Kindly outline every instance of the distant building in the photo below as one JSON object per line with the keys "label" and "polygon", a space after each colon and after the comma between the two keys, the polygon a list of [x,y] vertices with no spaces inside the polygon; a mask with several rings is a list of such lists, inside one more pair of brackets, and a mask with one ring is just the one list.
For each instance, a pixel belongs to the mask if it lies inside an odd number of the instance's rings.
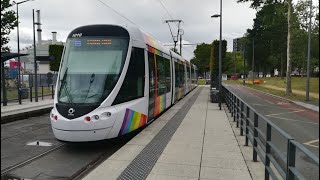
{"label": "distant building", "polygon": [[[41,43],[36,45],[36,55],[39,56],[49,56],[49,46],[53,44],[64,45],[64,42],[58,42],[56,39],[56,32],[52,32],[52,40],[41,41]],[[25,69],[25,72],[30,73],[34,73],[34,49],[32,45],[24,50],[22,50],[22,54],[23,53],[31,54],[28,56],[20,57],[21,62],[24,62],[23,68]],[[51,72],[49,66],[49,58],[48,61],[40,61],[36,62],[38,63],[37,73],[40,74],[45,74],[49,72]]]}
{"label": "distant building", "polygon": [[[58,32],[52,32],[52,40],[42,40],[41,31],[42,33],[41,26],[42,25],[37,25],[37,36],[36,53],[37,56],[49,56],[49,46],[53,44],[64,45],[64,42],[58,42],[56,37],[57,33]],[[33,45],[30,46],[25,48],[20,51],[22,53],[26,53],[31,55],[27,56],[20,57],[20,61],[22,62],[22,68],[24,73],[34,73],[34,50]],[[49,66],[49,58],[48,61],[38,61],[37,64],[37,73],[40,74],[45,74],[49,72],[51,72]],[[38,24],[42,24],[40,22],[40,10],[37,10],[37,18]]]}

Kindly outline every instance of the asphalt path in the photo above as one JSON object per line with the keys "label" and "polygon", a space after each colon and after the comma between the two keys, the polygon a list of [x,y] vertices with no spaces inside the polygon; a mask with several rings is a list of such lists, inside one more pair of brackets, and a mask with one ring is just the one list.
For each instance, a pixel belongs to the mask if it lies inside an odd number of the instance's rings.
{"label": "asphalt path", "polygon": [[264,94],[246,87],[241,86],[237,85],[226,85],[232,92],[236,94],[247,103],[270,120],[279,127],[294,138],[299,142],[303,144],[310,150],[316,154],[319,158],[319,116],[318,112],[313,111],[297,105],[289,101]]}
{"label": "asphalt path", "polygon": [[[319,113],[295,104],[290,101],[272,96],[243,86],[226,84],[226,87],[235,94],[252,107],[258,112],[266,117],[277,126],[296,140],[302,144],[319,158]],[[307,179],[318,179],[319,173],[318,168],[305,154],[298,150],[297,151],[296,160],[297,166]],[[286,159],[287,140],[279,133],[272,130],[272,143],[283,153],[282,156]],[[260,117],[258,121],[259,125],[259,129],[266,134],[266,123]],[[253,117],[253,112],[251,112],[249,117]],[[265,139],[260,136],[259,140]]]}
{"label": "asphalt path", "polygon": [[[21,163],[39,156],[40,157],[18,167],[3,175],[2,174],[1,180],[12,179],[31,179],[35,180],[52,179],[69,179],[90,165],[102,156],[105,158],[109,157],[133,137],[138,133],[138,131],[130,135],[115,139],[88,143],[64,143],[55,139],[50,125],[49,114],[44,115],[1,125],[1,174],[7,170]],[[39,145],[36,144],[38,140]],[[44,154],[43,157],[39,155]]]}

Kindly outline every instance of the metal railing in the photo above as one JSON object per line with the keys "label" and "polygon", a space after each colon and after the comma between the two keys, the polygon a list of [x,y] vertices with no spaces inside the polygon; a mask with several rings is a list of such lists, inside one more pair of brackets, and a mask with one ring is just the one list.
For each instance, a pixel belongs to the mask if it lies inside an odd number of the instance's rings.
{"label": "metal railing", "polygon": [[[24,102],[28,99],[32,102],[36,95],[35,94],[35,75],[33,74],[21,74],[21,88],[18,88],[17,81],[17,77],[12,78],[8,77],[6,77],[6,82],[5,89],[6,95],[4,98],[3,91],[3,86],[1,82],[1,102],[5,105],[10,102],[15,102],[19,100],[19,94],[20,92],[20,97]],[[43,100],[46,96],[46,98],[51,97],[53,100],[54,94],[54,89],[57,78],[57,74],[53,74],[50,81],[47,79],[49,79],[47,74],[37,74],[37,81],[38,99],[39,97]]]}
{"label": "metal railing", "polygon": [[[222,93],[230,114],[236,123],[236,127],[240,128],[240,134],[241,136],[245,135],[245,146],[248,146],[250,141],[253,147],[253,161],[258,162],[258,156],[265,166],[265,179],[269,179],[270,175],[274,179],[284,179],[288,180],[301,179],[319,179],[319,158],[276,125],[245,102],[240,97],[233,93],[224,85],[222,85]],[[279,143],[281,137],[284,141]],[[287,143],[283,147],[283,142]]]}

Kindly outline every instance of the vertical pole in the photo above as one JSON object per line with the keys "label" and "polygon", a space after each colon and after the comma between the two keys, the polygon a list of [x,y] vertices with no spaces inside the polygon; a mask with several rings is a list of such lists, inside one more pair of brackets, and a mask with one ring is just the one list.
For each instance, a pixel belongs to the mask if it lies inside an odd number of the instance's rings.
{"label": "vertical pole", "polygon": [[54,98],[54,85],[52,84],[51,86],[52,98],[53,100]]}
{"label": "vertical pole", "polygon": [[254,72],[254,38],[253,41],[253,51],[252,64],[252,83],[254,86],[254,77],[255,73]]}
{"label": "vertical pole", "polygon": [[180,27],[180,22],[182,21],[179,21],[179,27],[178,34],[180,34],[180,56],[182,56],[182,32],[179,30],[181,30]]}
{"label": "vertical pole", "polygon": [[245,50],[243,47],[243,86],[245,86],[245,66],[246,68],[245,57],[244,59],[245,55],[244,57]]}
{"label": "vertical pole", "polygon": [[272,129],[270,124],[268,122],[267,125],[266,140],[266,146],[265,144],[266,149],[265,158],[265,180],[268,180],[269,178],[269,172],[267,168],[270,167],[270,160],[268,156],[271,152],[271,145],[270,147],[269,142],[271,142],[271,133],[272,135],[271,131]]}
{"label": "vertical pole", "polygon": [[230,91],[230,97],[231,111],[231,117],[235,116],[234,115],[234,98],[232,93]]}
{"label": "vertical pole", "polygon": [[311,26],[312,10],[312,0],[310,0],[310,12],[308,33],[308,51],[307,68],[307,73],[306,90],[306,101],[309,101],[309,95],[310,79],[310,57],[311,41]]}
{"label": "vertical pole", "polygon": [[34,101],[33,100],[33,97],[32,92],[33,86],[30,86],[30,102]]}
{"label": "vertical pole", "polygon": [[236,105],[237,103],[236,110],[236,127],[239,128],[239,118],[240,120],[239,113],[239,100],[238,97],[236,103],[237,101]]}
{"label": "vertical pole", "polygon": [[236,51],[234,51],[234,57],[235,69],[235,77],[236,75]]}
{"label": "vertical pole", "polygon": [[231,92],[229,90],[228,92],[228,97],[229,109],[229,113],[231,113],[231,118],[232,116],[231,109],[232,105],[231,98],[231,94],[230,96]]}
{"label": "vertical pole", "polygon": [[290,167],[295,167],[295,162],[296,148],[294,144],[292,143],[292,139],[288,139],[287,148],[287,169],[286,167],[287,171],[286,175],[287,177],[285,178],[289,180],[293,180],[296,178],[294,178],[295,176],[290,169]]}
{"label": "vertical pole", "polygon": [[248,144],[249,138],[248,140],[249,132],[249,127],[250,125],[249,124],[250,110],[248,106],[246,108],[246,133],[245,142],[245,146],[248,146]]}
{"label": "vertical pole", "polygon": [[35,102],[38,102],[38,93],[37,78],[37,64],[36,59],[37,61],[36,50],[35,34],[35,20],[34,13],[34,9],[32,10],[33,14],[33,35],[34,51],[34,65],[35,81]]}
{"label": "vertical pole", "polygon": [[241,100],[240,103],[241,103],[240,106],[241,104],[240,108],[241,106],[240,117],[240,135],[243,136],[243,124],[244,114],[243,116],[244,110],[244,104]]}
{"label": "vertical pole", "polygon": [[[20,73],[21,67],[20,62],[21,64],[20,60],[20,56],[18,56],[18,98],[19,104],[22,104],[21,97],[21,82]],[[20,53],[19,37],[19,22],[18,7],[18,3],[16,4],[17,6],[17,46],[18,50],[17,51],[19,55]]]}
{"label": "vertical pole", "polygon": [[43,85],[41,86],[42,92],[42,101],[44,98],[44,96],[43,91],[44,93],[43,89]]}
{"label": "vertical pole", "polygon": [[1,77],[2,83],[3,99],[3,106],[7,106],[7,100],[6,87],[5,78],[5,74],[4,69],[5,71],[4,64],[6,62],[2,61],[4,62],[1,62]]}
{"label": "vertical pole", "polygon": [[221,84],[222,78],[222,0],[220,0],[220,36],[219,40],[220,38],[219,45],[219,82],[218,80],[219,84],[219,107],[221,111],[221,86],[222,82]]}
{"label": "vertical pole", "polygon": [[234,96],[234,106],[233,117],[233,121],[236,122],[236,113],[237,103],[236,105],[237,101],[236,96]]}
{"label": "vertical pole", "polygon": [[253,161],[256,162],[257,162],[257,150],[256,152],[257,144],[257,140],[256,140],[258,137],[258,130],[257,132],[258,124],[258,116],[255,112],[254,115],[254,129],[253,144]]}

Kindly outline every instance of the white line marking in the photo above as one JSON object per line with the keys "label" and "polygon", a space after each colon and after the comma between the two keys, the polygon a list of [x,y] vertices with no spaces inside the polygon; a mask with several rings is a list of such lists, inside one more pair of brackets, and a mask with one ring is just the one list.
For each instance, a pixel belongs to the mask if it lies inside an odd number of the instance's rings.
{"label": "white line marking", "polygon": [[285,120],[298,122],[312,124],[319,125],[319,123],[308,122],[304,121],[297,120],[286,118],[280,117],[269,115],[269,117],[271,117]]}
{"label": "white line marking", "polygon": [[315,139],[317,140],[314,140],[304,143],[303,144],[314,147],[319,148],[319,146],[313,145],[311,144],[314,143],[319,142],[319,139]]}
{"label": "white line marking", "polygon": [[268,116],[273,116],[285,114],[289,114],[298,112],[302,112],[306,110],[297,110],[295,111],[287,112],[281,113],[271,114],[265,115]]}

